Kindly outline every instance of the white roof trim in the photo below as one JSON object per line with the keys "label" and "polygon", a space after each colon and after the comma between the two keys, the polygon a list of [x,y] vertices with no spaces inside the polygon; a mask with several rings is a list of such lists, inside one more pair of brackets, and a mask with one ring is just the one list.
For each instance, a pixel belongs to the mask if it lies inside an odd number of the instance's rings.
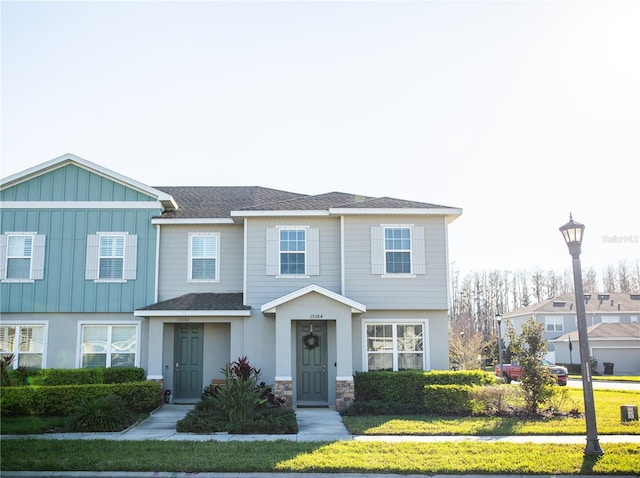
{"label": "white roof trim", "polygon": [[232,219],[220,218],[153,218],[151,221],[152,224],[174,224],[186,225],[209,224],[237,224]]}
{"label": "white roof trim", "polygon": [[251,310],[137,310],[133,312],[135,317],[172,317],[176,316],[183,317],[206,317],[210,316],[221,317],[236,317],[251,316]]}
{"label": "white roof trim", "polygon": [[462,209],[456,208],[329,208],[329,213],[335,215],[421,215],[458,216],[462,214]]}
{"label": "white roof trim", "polygon": [[262,210],[260,211],[231,211],[230,214],[233,217],[257,217],[290,216],[327,216],[331,214],[326,210]]}
{"label": "white roof trim", "polygon": [[362,313],[366,312],[366,306],[360,303],[345,297],[315,284],[311,284],[265,304],[261,308],[261,313],[275,313],[278,306],[279,306],[303,296],[309,293],[314,292],[336,301],[352,308],[352,313]]}
{"label": "white roof trim", "polygon": [[176,209],[177,205],[172,196],[164,192],[151,187],[132,179],[72,154],[66,154],[64,155],[0,180],[0,189],[4,189],[65,166],[69,164],[75,164],[80,167],[98,174],[119,183],[137,190],[141,192],[157,198],[163,205],[167,209]]}

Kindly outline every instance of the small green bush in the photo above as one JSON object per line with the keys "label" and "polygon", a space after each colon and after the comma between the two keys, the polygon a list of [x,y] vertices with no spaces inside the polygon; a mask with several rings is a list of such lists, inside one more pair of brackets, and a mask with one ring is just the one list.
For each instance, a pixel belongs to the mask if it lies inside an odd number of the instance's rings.
{"label": "small green bush", "polygon": [[424,387],[424,406],[427,412],[436,414],[449,415],[468,415],[472,408],[470,393],[473,387],[469,385],[428,385]]}
{"label": "small green bush", "polygon": [[52,386],[36,386],[4,387],[0,399],[0,409],[2,413],[8,415],[26,415],[49,416],[64,415],[72,408],[83,400],[92,400],[112,394],[121,397],[129,409],[136,412],[147,412],[152,410],[160,404],[160,386],[152,382],[138,382],[135,383]]}
{"label": "small green bush", "polygon": [[364,416],[387,415],[412,415],[426,413],[423,405],[418,406],[395,403],[391,403],[377,400],[372,401],[354,401],[345,409],[340,412],[342,416]]}
{"label": "small green bush", "polygon": [[114,368],[91,368],[69,369],[43,369],[35,371],[28,377],[27,383],[31,385],[49,386],[66,385],[107,384],[134,382],[140,382],[145,380],[145,373],[144,369],[137,367],[116,367]]}
{"label": "small green bush", "polygon": [[66,425],[68,431],[75,432],[110,432],[121,431],[133,423],[133,416],[126,406],[124,401],[121,397],[114,395],[108,395],[92,400],[88,400],[84,399],[74,406],[68,419]]}

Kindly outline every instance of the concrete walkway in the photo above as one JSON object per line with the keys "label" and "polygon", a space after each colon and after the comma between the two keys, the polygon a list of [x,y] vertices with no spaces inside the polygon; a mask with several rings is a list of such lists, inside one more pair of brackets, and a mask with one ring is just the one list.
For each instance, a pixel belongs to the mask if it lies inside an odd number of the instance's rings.
{"label": "concrete walkway", "polygon": [[[167,404],[156,410],[145,420],[123,432],[109,433],[55,433],[39,435],[2,435],[2,440],[9,439],[35,438],[46,439],[101,439],[122,441],[131,440],[140,441],[144,440],[203,441],[274,441],[278,440],[299,441],[331,441],[346,440],[400,442],[424,442],[428,443],[469,441],[484,442],[536,443],[585,444],[585,435],[555,436],[357,436],[349,434],[338,412],[328,408],[300,408],[295,410],[299,428],[298,434],[274,435],[257,434],[253,435],[238,435],[226,433],[203,434],[181,433],[176,432],[176,423],[195,407],[192,405]],[[599,443],[640,443],[640,435],[599,435]]]}

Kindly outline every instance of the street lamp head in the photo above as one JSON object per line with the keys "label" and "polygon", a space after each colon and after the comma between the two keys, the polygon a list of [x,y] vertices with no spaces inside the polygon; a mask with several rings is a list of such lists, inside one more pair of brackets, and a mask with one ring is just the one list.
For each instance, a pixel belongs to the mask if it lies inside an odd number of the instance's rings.
{"label": "street lamp head", "polygon": [[584,225],[574,221],[571,214],[569,222],[559,228],[572,256],[576,256],[580,254],[581,250],[581,244],[583,239],[583,235],[585,227]]}

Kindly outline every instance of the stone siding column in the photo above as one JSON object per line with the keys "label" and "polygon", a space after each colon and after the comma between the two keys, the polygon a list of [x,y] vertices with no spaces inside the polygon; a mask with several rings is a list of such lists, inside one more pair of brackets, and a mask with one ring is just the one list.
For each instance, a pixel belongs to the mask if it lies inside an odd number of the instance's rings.
{"label": "stone siding column", "polygon": [[278,399],[284,399],[283,408],[293,408],[293,381],[288,379],[276,379],[274,384],[273,389],[274,396]]}
{"label": "stone siding column", "polygon": [[335,407],[337,411],[345,410],[354,400],[355,393],[354,392],[354,382],[352,378],[346,379],[340,379],[336,380],[336,398]]}

